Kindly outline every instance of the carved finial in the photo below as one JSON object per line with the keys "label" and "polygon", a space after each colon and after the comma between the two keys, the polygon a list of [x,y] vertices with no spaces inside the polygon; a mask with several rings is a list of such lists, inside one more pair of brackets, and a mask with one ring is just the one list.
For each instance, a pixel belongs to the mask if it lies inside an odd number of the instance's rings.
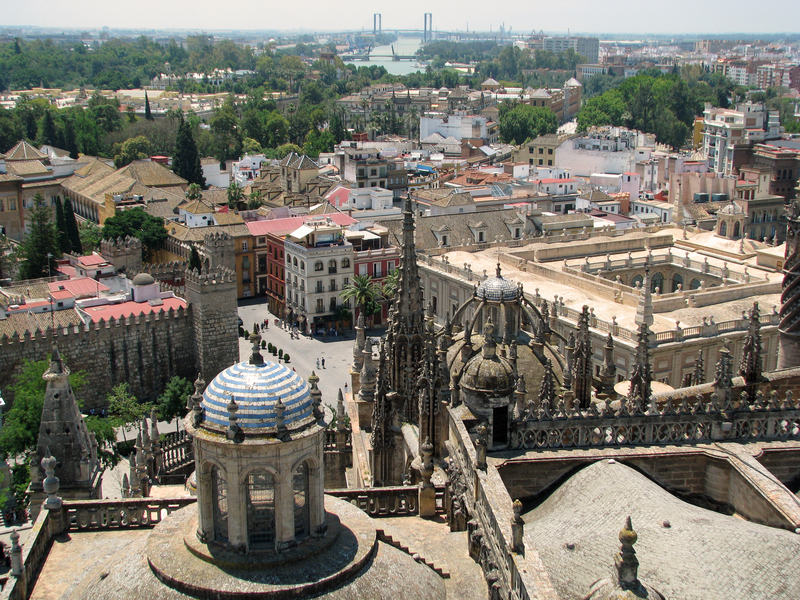
{"label": "carved finial", "polygon": [[637,588],[641,585],[638,579],[638,569],[639,563],[636,557],[636,553],[633,547],[639,537],[633,529],[630,516],[628,516],[625,525],[619,534],[619,539],[621,543],[620,553],[617,556],[615,561],[619,586],[624,589],[632,589]]}
{"label": "carved finial", "polygon": [[262,339],[259,333],[253,332],[249,337],[249,339],[252,344],[252,352],[249,361],[250,364],[260,366],[264,364],[264,359],[260,352],[260,343]]}

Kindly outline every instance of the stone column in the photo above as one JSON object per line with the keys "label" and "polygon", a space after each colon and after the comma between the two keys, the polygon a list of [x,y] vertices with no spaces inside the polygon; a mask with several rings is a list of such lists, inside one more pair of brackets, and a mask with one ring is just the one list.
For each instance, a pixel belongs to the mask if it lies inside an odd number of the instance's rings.
{"label": "stone column", "polygon": [[432,458],[433,454],[433,446],[429,438],[427,438],[420,448],[422,461],[422,465],[420,471],[423,480],[420,484],[418,496],[419,516],[425,518],[431,518],[435,516],[436,503],[435,494],[435,488],[431,480],[434,469]]}

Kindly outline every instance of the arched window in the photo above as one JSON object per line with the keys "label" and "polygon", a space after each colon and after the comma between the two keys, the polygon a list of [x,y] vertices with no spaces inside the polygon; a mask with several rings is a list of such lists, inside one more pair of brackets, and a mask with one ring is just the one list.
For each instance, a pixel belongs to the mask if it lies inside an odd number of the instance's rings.
{"label": "arched window", "polygon": [[701,284],[699,279],[696,278],[691,280],[690,285],[690,289],[693,290],[699,289]]}
{"label": "arched window", "polygon": [[223,472],[217,467],[213,465],[211,472],[214,536],[215,540],[223,543],[228,541],[228,513],[227,490],[227,483]]}
{"label": "arched window", "polygon": [[305,265],[304,261],[301,260],[300,263],[300,268],[303,272],[305,269]]}
{"label": "arched window", "polygon": [[656,272],[653,276],[651,280],[651,292],[655,293],[657,288],[661,294],[664,292],[664,278],[662,272]]}
{"label": "arched window", "polygon": [[337,264],[336,260],[332,259],[329,262],[328,268],[329,274],[337,273]]}
{"label": "arched window", "polygon": [[293,266],[296,267],[298,266],[298,261],[296,257],[293,257]]}
{"label": "arched window", "polygon": [[735,222],[734,227],[733,237],[735,238],[739,237],[740,233],[740,224],[739,222]]}
{"label": "arched window", "polygon": [[683,285],[683,280],[682,276],[678,273],[677,273],[673,275],[672,282],[672,291],[677,293],[678,289],[678,285]]}
{"label": "arched window", "polygon": [[727,222],[725,221],[721,221],[720,226],[719,235],[724,236],[728,235],[727,234]]}
{"label": "arched window", "polygon": [[763,227],[761,229],[761,234],[760,239],[762,240],[765,238],[766,234],[766,229],[767,228]]}
{"label": "arched window", "polygon": [[246,486],[247,520],[248,537],[250,549],[270,548],[274,545],[275,537],[275,486],[272,474],[263,469],[255,469],[248,474]]}
{"label": "arched window", "polygon": [[295,534],[295,539],[298,540],[307,537],[310,533],[310,518],[309,501],[308,497],[309,493],[309,471],[307,463],[304,461],[298,466],[293,475],[294,518]]}
{"label": "arched window", "polygon": [[322,271],[323,269],[323,265],[322,261],[316,261],[315,264],[315,271]]}
{"label": "arched window", "polygon": [[350,262],[348,258],[343,258],[341,262],[341,266],[344,270],[345,269],[350,267]]}
{"label": "arched window", "polygon": [[636,275],[631,279],[631,283],[630,285],[635,288],[642,284],[644,278],[640,275]]}

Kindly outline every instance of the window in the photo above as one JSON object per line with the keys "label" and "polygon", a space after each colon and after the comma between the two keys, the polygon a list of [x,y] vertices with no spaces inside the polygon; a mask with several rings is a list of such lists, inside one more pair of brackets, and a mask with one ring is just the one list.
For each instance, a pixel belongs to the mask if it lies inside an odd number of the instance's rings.
{"label": "window", "polygon": [[337,265],[336,260],[332,259],[329,261],[328,270],[329,274],[337,273]]}
{"label": "window", "polygon": [[330,282],[330,289],[329,291],[333,292],[337,291],[337,286],[336,279],[331,279]]}
{"label": "window", "polygon": [[5,210],[5,205],[3,200],[0,200],[0,212],[4,212]]}
{"label": "window", "polygon": [[337,303],[337,300],[335,296],[330,298],[329,305],[329,309],[331,312],[335,312]]}
{"label": "window", "polygon": [[359,267],[359,275],[367,275],[367,264],[360,264]]}
{"label": "window", "polygon": [[548,155],[553,155],[553,150],[552,148],[548,148]]}
{"label": "window", "polygon": [[11,211],[15,211],[17,210],[16,201],[15,199],[10,199],[9,202],[9,210]]}
{"label": "window", "polygon": [[248,269],[250,268],[250,264],[249,257],[245,256],[242,261],[242,268],[244,269]]}
{"label": "window", "polygon": [[323,282],[320,280],[316,282],[316,293],[323,293]]}
{"label": "window", "polygon": [[248,242],[244,241],[241,244],[241,249],[243,252],[247,252],[248,250]]}
{"label": "window", "polygon": [[519,228],[515,228],[514,233],[514,238],[519,238],[520,236],[520,230]]}
{"label": "window", "polygon": [[227,492],[227,483],[223,472],[214,465],[211,470],[213,514],[214,536],[215,540],[222,542],[227,542],[228,538],[228,515]]}
{"label": "window", "polygon": [[343,286],[348,286],[349,284],[349,279],[348,277],[344,277],[343,280]]}
{"label": "window", "polygon": [[296,257],[293,257],[292,262],[293,265],[296,269],[298,266],[298,261]]}
{"label": "window", "polygon": [[275,485],[273,475],[264,469],[256,469],[248,474],[246,490],[247,525],[249,544],[250,548],[270,548],[275,542]]}
{"label": "window", "polygon": [[350,262],[348,258],[343,258],[341,262],[341,266],[344,270],[345,269],[350,267]]}
{"label": "window", "polygon": [[442,243],[441,241],[442,246],[448,246],[449,244],[448,236],[444,235],[443,237],[442,235]]}
{"label": "window", "polygon": [[543,154],[544,152],[544,148],[541,148],[540,146],[539,150],[539,154]]}
{"label": "window", "polygon": [[322,298],[317,298],[316,305],[316,312],[319,313],[323,313],[324,311],[324,299]]}
{"label": "window", "polygon": [[315,271],[322,271],[323,269],[323,265],[322,261],[318,261],[316,262],[315,263]]}
{"label": "window", "polygon": [[381,264],[379,263],[374,263],[373,266],[373,278],[378,278],[382,277],[382,273]]}
{"label": "window", "polygon": [[482,232],[478,232],[478,242],[480,243],[484,242],[484,232],[480,231]]}
{"label": "window", "polygon": [[308,498],[309,482],[309,468],[305,461],[298,466],[293,475],[294,517],[294,528],[295,540],[307,537],[310,532],[310,514]]}
{"label": "window", "polygon": [[305,265],[304,261],[301,260],[300,263],[300,269],[303,271],[305,271]]}
{"label": "window", "polygon": [[260,245],[264,245],[266,242],[266,238],[264,237],[259,237],[257,240],[257,244]]}

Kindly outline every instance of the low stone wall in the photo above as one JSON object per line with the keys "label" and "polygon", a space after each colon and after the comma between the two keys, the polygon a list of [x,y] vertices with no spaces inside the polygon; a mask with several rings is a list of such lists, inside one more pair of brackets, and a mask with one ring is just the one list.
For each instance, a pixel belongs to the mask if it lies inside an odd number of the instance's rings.
{"label": "low stone wall", "polygon": [[592,245],[570,243],[572,240],[564,240],[564,245],[541,248],[525,251],[513,252],[512,255],[522,259],[537,262],[545,262],[592,256],[639,251],[650,248],[654,249],[673,246],[673,235],[664,233],[638,237],[630,236],[622,236],[618,238],[599,237],[594,239]]}

